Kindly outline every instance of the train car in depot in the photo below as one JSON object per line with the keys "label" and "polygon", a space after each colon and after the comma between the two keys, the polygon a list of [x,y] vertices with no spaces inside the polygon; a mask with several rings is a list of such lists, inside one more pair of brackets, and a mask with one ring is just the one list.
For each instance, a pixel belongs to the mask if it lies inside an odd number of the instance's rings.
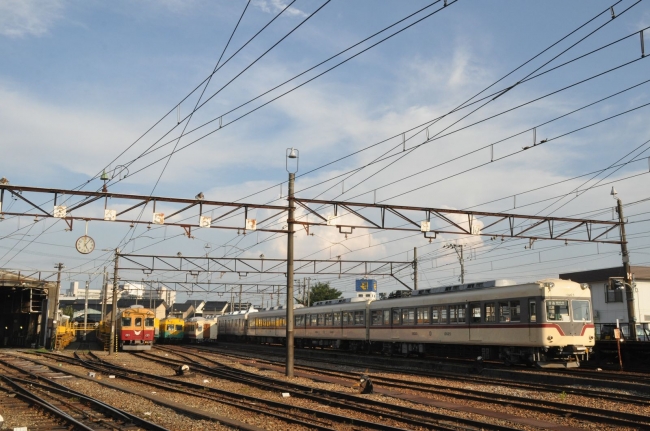
{"label": "train car in depot", "polygon": [[249,313],[257,313],[258,309],[252,309],[233,312],[219,316],[217,324],[218,326],[218,334],[219,338],[228,341],[235,341],[244,338],[248,332]]}
{"label": "train car in depot", "polygon": [[159,328],[159,337],[158,339],[160,343],[179,343],[183,341],[185,332],[185,321],[180,318],[165,318],[160,321]]}
{"label": "train car in depot", "polygon": [[155,330],[155,326],[154,311],[141,305],[134,305],[120,312],[117,321],[117,329],[119,344],[119,348],[124,351],[139,350],[150,350],[154,342]]}
{"label": "train car in depot", "polygon": [[[587,359],[595,343],[595,337],[589,285],[556,279],[545,279],[536,282],[518,283],[502,280],[439,287],[391,295],[385,299],[376,300],[376,288],[358,291],[356,298],[338,299],[318,302],[311,307],[296,308],[294,312],[294,337],[296,347],[324,347],[367,352],[381,352],[387,354],[447,355],[461,352],[469,357],[479,355],[484,359],[500,359],[507,363],[520,363],[545,367],[578,367],[581,360]],[[286,327],[286,310],[275,308],[249,315],[231,316],[243,322],[224,326],[224,336],[236,335],[234,328],[246,328],[246,334],[235,338],[264,343],[284,343]]]}
{"label": "train car in depot", "polygon": [[217,319],[215,318],[210,319],[201,317],[193,317],[185,321],[185,341],[192,343],[216,343],[218,336]]}

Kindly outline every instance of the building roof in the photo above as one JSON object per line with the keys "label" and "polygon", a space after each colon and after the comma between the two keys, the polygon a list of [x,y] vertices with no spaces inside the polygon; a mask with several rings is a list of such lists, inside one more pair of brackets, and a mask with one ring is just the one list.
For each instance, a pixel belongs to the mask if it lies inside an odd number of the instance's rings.
{"label": "building roof", "polygon": [[15,272],[3,270],[0,270],[0,287],[14,287],[37,288],[56,289],[56,283],[48,281],[48,282],[28,275],[39,274],[39,278],[41,273],[35,273],[31,271],[25,272]]}
{"label": "building roof", "polygon": [[[611,268],[604,268],[592,270],[560,274],[559,279],[569,280],[581,283],[587,283],[607,280],[611,277],[625,277],[624,266],[620,266]],[[650,279],[650,267],[646,266],[631,266],[631,271],[636,279]]]}
{"label": "building roof", "polygon": [[172,308],[174,312],[186,312],[194,308],[194,303],[190,302],[192,301],[188,301],[184,303],[176,303],[172,305],[171,310]]}
{"label": "building roof", "polygon": [[203,313],[216,312],[223,312],[225,311],[227,306],[228,306],[228,302],[226,301],[206,301],[204,306],[203,309]]}

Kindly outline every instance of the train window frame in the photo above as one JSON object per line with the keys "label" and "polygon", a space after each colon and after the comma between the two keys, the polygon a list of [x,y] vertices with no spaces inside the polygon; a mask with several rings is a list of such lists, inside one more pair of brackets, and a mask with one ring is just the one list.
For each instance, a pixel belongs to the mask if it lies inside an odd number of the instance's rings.
{"label": "train window frame", "polygon": [[[553,322],[569,322],[571,319],[569,309],[569,299],[553,299],[551,300],[546,300],[544,306],[545,311],[546,315],[546,321]],[[548,317],[552,315],[554,316],[558,315],[558,312],[549,313],[549,305],[556,307],[562,305],[558,303],[566,303],[566,313],[567,319],[560,318],[560,319],[554,318]],[[559,313],[560,317],[564,314]]]}
{"label": "train window frame", "polygon": [[471,303],[469,304],[470,314],[470,323],[481,323],[482,321],[482,315],[481,311],[482,311],[481,303],[477,302],[475,303]]}
{"label": "train window frame", "polygon": [[390,326],[391,322],[390,323],[391,313],[390,309],[386,309],[384,310],[383,311],[383,325],[386,326]]}
{"label": "train window frame", "polygon": [[333,315],[333,325],[336,326],[341,326],[341,321],[342,323],[341,316],[341,312],[334,312]]}
{"label": "train window frame", "polygon": [[508,302],[510,303],[510,321],[513,322],[521,322],[521,300],[512,300]]}
{"label": "train window frame", "polygon": [[536,323],[537,321],[537,300],[535,299],[529,299],[528,302],[529,323]]}
{"label": "train window frame", "polygon": [[440,323],[443,324],[448,324],[449,322],[448,317],[449,315],[447,306],[442,306],[440,309]]}
{"label": "train window frame", "polygon": [[417,308],[416,309],[416,324],[420,325],[423,324],[429,324],[430,322],[430,308],[428,307],[419,307]]}
{"label": "train window frame", "polygon": [[333,316],[331,312],[329,313],[325,313],[325,326],[333,326]]}
{"label": "train window frame", "polygon": [[365,327],[365,310],[355,310],[353,315],[354,321],[354,325],[364,325]]}
{"label": "train window frame", "polygon": [[148,317],[150,318],[145,318],[144,324],[145,322],[145,327],[148,327],[153,328],[155,325],[155,319],[152,317]]}
{"label": "train window frame", "polygon": [[494,302],[487,302],[483,304],[483,309],[486,323],[495,323],[497,322],[496,315],[496,303]]}
{"label": "train window frame", "polygon": [[497,303],[498,322],[501,323],[509,323],[510,321],[510,308],[509,301],[507,300],[498,300]]}
{"label": "train window frame", "polygon": [[317,314],[313,313],[310,316],[310,326],[317,326]]}
{"label": "train window frame", "polygon": [[457,323],[459,323],[463,324],[467,323],[467,305],[465,304],[461,304],[457,305]]}
{"label": "train window frame", "polygon": [[[591,322],[591,304],[589,300],[585,299],[572,299],[571,302],[571,321],[576,322]],[[586,313],[587,317],[586,319],[578,320],[575,317],[576,313],[574,305],[574,304],[578,303],[586,303],[587,305],[587,309]]]}
{"label": "train window frame", "polygon": [[136,317],[134,322],[134,326],[138,327],[142,327],[143,325],[143,318],[139,316],[137,317]]}
{"label": "train window frame", "polygon": [[174,324],[167,324],[166,327],[166,331],[173,331],[174,329]]}
{"label": "train window frame", "polygon": [[318,316],[317,321],[317,326],[325,326],[325,313],[320,313],[316,316]]}
{"label": "train window frame", "polygon": [[175,330],[178,331],[183,331],[183,325],[175,325]]}
{"label": "train window frame", "polygon": [[449,323],[457,323],[457,315],[456,317],[457,311],[457,306],[455,305],[450,305],[449,308],[449,314],[448,312],[449,319]]}
{"label": "train window frame", "polygon": [[413,308],[402,308],[401,310],[402,320],[401,318],[402,324],[403,325],[414,325],[415,323],[415,309]]}
{"label": "train window frame", "polygon": [[383,324],[383,310],[371,310],[371,320],[370,322],[371,326],[382,326]]}
{"label": "train window frame", "polygon": [[401,308],[392,308],[391,311],[391,324],[394,326],[401,326],[402,323],[401,318]]}
{"label": "train window frame", "polygon": [[433,306],[431,309],[431,323],[434,324],[439,324],[440,322],[440,306]]}

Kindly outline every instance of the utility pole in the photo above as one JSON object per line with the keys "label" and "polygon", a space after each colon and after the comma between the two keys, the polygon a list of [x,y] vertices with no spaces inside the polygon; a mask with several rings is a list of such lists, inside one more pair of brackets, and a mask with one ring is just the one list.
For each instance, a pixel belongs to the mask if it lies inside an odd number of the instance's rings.
{"label": "utility pole", "polygon": [[112,295],[111,327],[109,355],[115,350],[115,339],[117,331],[116,325],[117,321],[117,299],[118,277],[119,248],[116,248],[115,251],[114,274],[113,278]]}
{"label": "utility pole", "polygon": [[417,247],[414,247],[414,258],[413,262],[414,278],[414,290],[418,290],[418,277],[417,258]]}
{"label": "utility pole", "polygon": [[457,255],[460,265],[460,280],[461,284],[464,284],[464,276],[465,272],[464,267],[464,258],[463,251],[464,245],[462,244],[454,244],[450,243],[444,246],[443,247],[443,248],[447,248],[454,249]]}
{"label": "utility pole", "polygon": [[108,275],[106,270],[106,266],[104,266],[103,276],[102,287],[102,296],[103,294],[101,313],[101,317],[100,321],[104,322],[106,313],[106,308],[108,284]]}
{"label": "utility pole", "polygon": [[629,255],[627,247],[623,206],[621,199],[616,196],[617,194],[614,188],[612,187],[611,195],[617,200],[617,209],[620,225],[621,250],[623,267],[624,267],[624,283],[627,301],[628,320],[629,324],[630,336],[632,340],[636,340],[636,321],[637,321],[635,305],[634,289],[629,259]]}
{"label": "utility pole", "polygon": [[311,294],[311,289],[310,284],[311,278],[307,278],[307,285],[306,289],[307,293],[307,304],[308,308],[310,306]]}
{"label": "utility pole", "polygon": [[55,269],[57,269],[57,278],[55,294],[54,301],[54,312],[51,339],[51,346],[54,351],[56,348],[56,335],[58,324],[59,324],[58,319],[59,301],[61,281],[61,272],[64,267],[63,263],[59,263],[55,265]]}
{"label": "utility pole", "polygon": [[239,288],[239,302],[238,311],[241,311],[242,299],[242,286],[240,283]]}
{"label": "utility pole", "polygon": [[87,279],[85,286],[85,298],[84,319],[84,330],[83,341],[86,341],[87,333],[87,327],[88,319],[87,320],[88,313],[88,307],[89,287],[89,282]]}
{"label": "utility pole", "polygon": [[288,198],[289,198],[288,219],[287,265],[287,279],[286,314],[286,377],[294,377],[294,327],[293,323],[294,315],[293,305],[294,277],[294,216],[295,208],[294,195],[295,173],[289,173]]}

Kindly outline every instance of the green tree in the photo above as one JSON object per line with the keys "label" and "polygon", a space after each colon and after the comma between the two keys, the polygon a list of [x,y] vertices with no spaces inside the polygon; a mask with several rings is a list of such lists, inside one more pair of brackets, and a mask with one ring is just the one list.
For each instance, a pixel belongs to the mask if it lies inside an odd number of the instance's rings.
{"label": "green tree", "polygon": [[74,313],[74,311],[73,306],[69,305],[65,307],[64,307],[61,314],[69,316],[72,320]]}
{"label": "green tree", "polygon": [[321,301],[340,298],[342,294],[342,292],[334,288],[330,287],[329,283],[317,283],[311,287],[311,290],[309,294],[309,303],[310,305],[316,302]]}

